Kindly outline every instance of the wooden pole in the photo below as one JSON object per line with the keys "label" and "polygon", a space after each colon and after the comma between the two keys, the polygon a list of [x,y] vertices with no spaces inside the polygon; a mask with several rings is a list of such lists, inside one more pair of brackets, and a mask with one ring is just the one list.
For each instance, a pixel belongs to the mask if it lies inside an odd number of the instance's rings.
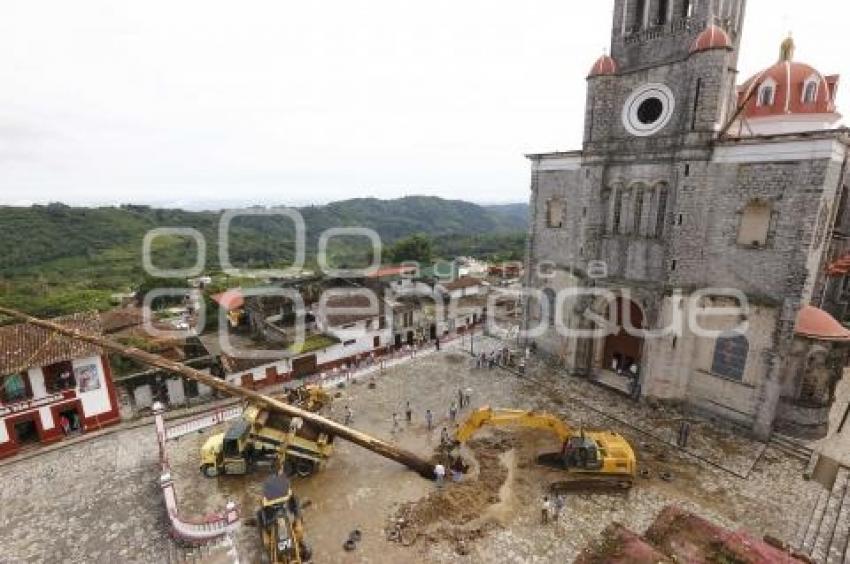
{"label": "wooden pole", "polygon": [[434,466],[429,462],[410,452],[321,416],[251,390],[240,387],[195,369],[134,347],[128,347],[102,336],[87,333],[61,325],[52,321],[43,320],[15,310],[0,307],[0,313],[32,325],[38,326],[73,339],[85,342],[152,366],[204,384],[212,388],[232,396],[243,398],[252,403],[269,410],[279,412],[291,417],[298,417],[309,422],[325,432],[349,441],[384,457],[395,461],[411,469],[428,479],[434,479]]}

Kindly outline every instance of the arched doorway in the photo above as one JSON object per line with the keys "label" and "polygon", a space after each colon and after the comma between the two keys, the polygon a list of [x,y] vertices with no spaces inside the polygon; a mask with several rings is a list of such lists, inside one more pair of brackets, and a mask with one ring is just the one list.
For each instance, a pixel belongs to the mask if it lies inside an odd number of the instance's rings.
{"label": "arched doorway", "polygon": [[624,323],[635,329],[645,329],[644,312],[634,301],[618,298],[608,313],[607,319],[618,326],[619,330],[617,334],[607,336],[605,340],[603,358],[603,368],[622,374],[636,376],[641,363],[644,338],[630,334],[625,330]]}

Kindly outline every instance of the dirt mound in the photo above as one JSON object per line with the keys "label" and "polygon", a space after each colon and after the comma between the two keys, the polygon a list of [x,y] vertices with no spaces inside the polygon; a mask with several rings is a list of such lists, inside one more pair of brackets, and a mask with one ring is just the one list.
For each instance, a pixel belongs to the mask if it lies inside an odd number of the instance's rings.
{"label": "dirt mound", "polygon": [[422,538],[432,541],[448,540],[454,544],[458,553],[464,553],[466,543],[481,537],[489,530],[497,526],[493,523],[476,523],[488,507],[499,502],[499,491],[508,476],[508,470],[499,459],[502,454],[515,448],[515,444],[509,435],[498,433],[492,437],[476,439],[467,443],[479,465],[477,480],[467,477],[460,483],[447,482],[443,488],[434,491],[420,501],[404,504],[398,509],[387,529],[388,539],[410,546]]}

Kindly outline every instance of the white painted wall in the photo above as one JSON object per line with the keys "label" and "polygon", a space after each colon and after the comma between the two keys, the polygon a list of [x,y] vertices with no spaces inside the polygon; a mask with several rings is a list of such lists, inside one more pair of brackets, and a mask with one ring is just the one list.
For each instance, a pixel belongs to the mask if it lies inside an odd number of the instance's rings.
{"label": "white painted wall", "polygon": [[50,408],[46,406],[39,408],[39,413],[43,429],[45,430],[52,429],[55,425],[52,414]]}
{"label": "white painted wall", "polygon": [[78,392],[78,396],[82,404],[84,417],[90,417],[110,411],[112,407],[110,401],[102,359],[97,356],[72,361],[75,372],[76,379],[76,368],[92,364],[96,365],[98,376],[99,388],[85,393],[79,392],[80,379],[77,379]]}
{"label": "white painted wall", "polygon": [[28,375],[33,396],[35,400],[48,396],[44,380],[44,375],[41,368],[33,368],[28,371]]}

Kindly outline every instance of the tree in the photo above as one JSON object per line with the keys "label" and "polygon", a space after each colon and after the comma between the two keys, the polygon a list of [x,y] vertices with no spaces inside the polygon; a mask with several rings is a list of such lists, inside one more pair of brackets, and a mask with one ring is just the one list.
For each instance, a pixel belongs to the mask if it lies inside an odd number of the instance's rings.
{"label": "tree", "polygon": [[400,239],[390,246],[387,253],[387,258],[394,263],[408,262],[417,262],[424,265],[432,263],[433,257],[433,247],[431,239],[423,234],[414,234],[407,237]]}

